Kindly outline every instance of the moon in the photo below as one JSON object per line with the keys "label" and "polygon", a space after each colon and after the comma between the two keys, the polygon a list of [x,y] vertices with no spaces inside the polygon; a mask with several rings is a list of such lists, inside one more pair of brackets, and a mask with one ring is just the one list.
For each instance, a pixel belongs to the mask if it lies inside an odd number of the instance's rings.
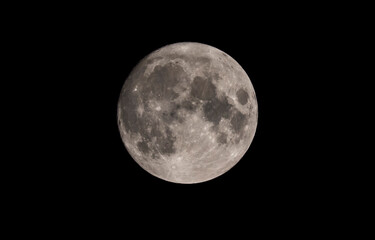
{"label": "moon", "polygon": [[159,178],[170,182],[187,184],[204,182],[216,178],[229,170],[240,161],[250,146],[255,134],[258,118],[258,105],[253,85],[243,68],[230,56],[217,48],[204,44],[192,42],[183,42],[165,46],[151,53],[138,63],[125,81],[119,97],[117,113],[119,129],[123,143],[131,156],[144,170]]}

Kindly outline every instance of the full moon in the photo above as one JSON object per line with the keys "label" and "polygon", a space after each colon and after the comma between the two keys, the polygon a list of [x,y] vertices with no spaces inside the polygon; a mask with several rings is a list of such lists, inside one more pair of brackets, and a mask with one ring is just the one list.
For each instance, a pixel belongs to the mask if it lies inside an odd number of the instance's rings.
{"label": "full moon", "polygon": [[118,126],[124,145],[134,160],[145,170],[156,177],[170,182],[187,184],[204,182],[215,178],[226,172],[239,162],[249,148],[256,130],[258,117],[258,105],[253,85],[243,68],[231,56],[216,48],[205,44],[189,42],[184,42],[165,46],[153,52],[140,61],[134,68],[125,82],[121,91],[118,103]]}

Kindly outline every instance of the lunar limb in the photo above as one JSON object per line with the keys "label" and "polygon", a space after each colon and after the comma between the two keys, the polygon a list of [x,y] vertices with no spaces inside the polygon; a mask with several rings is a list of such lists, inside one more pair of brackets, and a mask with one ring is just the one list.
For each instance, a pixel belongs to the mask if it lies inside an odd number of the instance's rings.
{"label": "lunar limb", "polygon": [[231,57],[219,49],[200,43],[184,42],[165,46],[153,52],[140,61],[130,74],[122,89],[118,104],[118,124],[121,136],[126,148],[132,157],[144,170],[157,177],[174,183],[197,183],[210,180],[221,175],[233,167],[244,155],[250,146],[256,130],[258,117],[258,104],[253,86],[248,76],[239,64]]}

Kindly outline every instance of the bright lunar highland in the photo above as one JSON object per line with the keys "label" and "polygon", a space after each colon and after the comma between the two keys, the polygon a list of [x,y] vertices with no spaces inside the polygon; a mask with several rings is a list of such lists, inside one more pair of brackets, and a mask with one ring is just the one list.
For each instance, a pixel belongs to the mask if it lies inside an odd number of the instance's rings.
{"label": "bright lunar highland", "polygon": [[258,117],[258,104],[253,86],[245,71],[232,57],[220,50],[211,46],[199,43],[185,42],[165,46],[153,52],[140,61],[130,74],[123,86],[118,103],[118,124],[121,136],[126,148],[132,157],[144,170],[157,177],[174,183],[197,183],[210,180],[221,175],[233,167],[244,155],[249,148],[256,130]]}

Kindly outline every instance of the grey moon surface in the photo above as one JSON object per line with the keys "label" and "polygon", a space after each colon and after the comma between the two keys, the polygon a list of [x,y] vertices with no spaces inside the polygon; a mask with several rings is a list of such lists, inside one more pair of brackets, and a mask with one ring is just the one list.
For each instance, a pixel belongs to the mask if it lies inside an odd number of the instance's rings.
{"label": "grey moon surface", "polygon": [[258,105],[253,85],[243,68],[231,56],[216,48],[205,44],[189,42],[183,42],[165,46],[153,52],[140,61],[131,72],[124,84],[119,97],[117,114],[119,131],[124,144],[132,158],[145,170],[156,177],[170,182],[187,184],[204,182],[216,178],[229,170],[240,161],[250,146],[255,134],[258,118]]}

